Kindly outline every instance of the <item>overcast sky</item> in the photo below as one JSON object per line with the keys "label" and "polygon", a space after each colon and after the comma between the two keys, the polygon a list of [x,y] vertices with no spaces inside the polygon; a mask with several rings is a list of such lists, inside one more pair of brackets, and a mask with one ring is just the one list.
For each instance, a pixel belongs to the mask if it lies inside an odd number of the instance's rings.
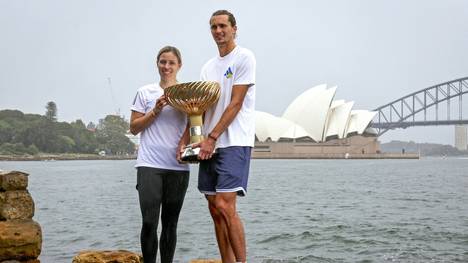
{"label": "overcast sky", "polygon": [[[82,120],[87,123],[119,111],[128,118],[130,105],[137,89],[141,86],[158,80],[153,57],[163,45],[173,45],[180,48],[183,58],[183,67],[179,75],[180,82],[198,80],[201,66],[211,57],[218,53],[210,34],[208,22],[212,12],[218,9],[228,9],[234,13],[238,22],[238,44],[253,50],[257,60],[257,109],[279,116],[294,98],[309,88],[322,83],[339,86],[335,98],[355,102],[354,109],[370,110],[415,91],[446,81],[468,76],[468,0],[376,0],[268,1],[222,0],[122,1],[112,0],[48,1],[0,0],[0,95],[0,109],[18,109],[24,112],[44,114],[47,101],[57,102],[59,121]],[[390,131],[380,139],[384,142],[395,139],[454,144],[454,127],[429,127]]]}

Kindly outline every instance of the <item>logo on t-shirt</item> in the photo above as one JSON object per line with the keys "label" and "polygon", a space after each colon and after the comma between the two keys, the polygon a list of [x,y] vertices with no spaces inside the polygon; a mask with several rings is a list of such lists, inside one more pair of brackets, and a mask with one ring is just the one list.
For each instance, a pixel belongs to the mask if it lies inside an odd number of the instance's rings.
{"label": "logo on t-shirt", "polygon": [[232,77],[233,75],[231,68],[229,67],[225,73],[224,76],[228,79]]}

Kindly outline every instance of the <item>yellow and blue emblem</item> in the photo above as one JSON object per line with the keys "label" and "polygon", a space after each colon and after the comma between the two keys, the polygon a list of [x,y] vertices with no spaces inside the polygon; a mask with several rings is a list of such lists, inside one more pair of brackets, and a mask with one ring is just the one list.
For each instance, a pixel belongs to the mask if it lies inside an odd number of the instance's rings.
{"label": "yellow and blue emblem", "polygon": [[232,77],[233,75],[231,68],[229,67],[225,73],[224,76],[228,79]]}

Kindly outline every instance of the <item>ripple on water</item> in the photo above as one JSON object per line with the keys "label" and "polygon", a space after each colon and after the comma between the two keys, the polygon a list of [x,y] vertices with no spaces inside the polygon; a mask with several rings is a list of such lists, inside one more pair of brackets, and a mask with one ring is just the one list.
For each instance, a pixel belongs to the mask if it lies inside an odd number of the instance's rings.
{"label": "ripple on water", "polygon": [[91,247],[98,247],[104,244],[102,243],[104,242],[96,241],[98,242],[93,242],[91,245]]}
{"label": "ripple on water", "polygon": [[74,238],[70,240],[71,243],[75,243],[86,240],[85,237],[81,236]]}
{"label": "ripple on water", "polygon": [[312,255],[306,255],[304,256],[300,256],[285,258],[284,259],[278,258],[263,258],[261,257],[255,258],[254,262],[269,263],[298,263],[313,262],[322,263],[337,262],[334,260],[329,258]]}
{"label": "ripple on water", "polygon": [[[251,164],[250,190],[247,198],[239,198],[240,214],[245,223],[249,262],[417,262],[468,262],[468,212],[466,208],[468,202],[467,179],[468,161],[448,159],[442,160],[437,159],[372,161],[366,160],[347,161],[333,160],[253,160]],[[139,252],[139,235],[141,220],[135,183],[134,161],[65,161],[59,162],[0,162],[1,169],[29,171],[29,189],[36,203],[35,220],[41,224],[43,231],[43,245],[40,262],[69,263],[76,252],[93,247],[109,249],[123,248]],[[197,177],[192,175],[179,225],[178,245],[175,262],[186,262],[194,258],[219,257],[213,227],[204,198],[196,189]],[[193,175],[197,173],[197,166],[191,166]]]}
{"label": "ripple on water", "polygon": [[294,237],[294,234],[284,233],[282,234],[271,236],[265,239],[261,240],[256,243],[260,244],[269,243],[276,241],[280,241],[284,242],[286,238],[287,239],[290,239]]}

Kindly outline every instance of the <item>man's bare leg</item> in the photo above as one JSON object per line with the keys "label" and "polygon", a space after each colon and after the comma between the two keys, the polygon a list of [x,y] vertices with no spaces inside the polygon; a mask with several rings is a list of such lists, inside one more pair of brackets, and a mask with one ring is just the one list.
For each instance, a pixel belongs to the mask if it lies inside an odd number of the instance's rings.
{"label": "man's bare leg", "polygon": [[224,221],[224,224],[227,228],[228,237],[230,246],[235,256],[236,262],[246,262],[246,245],[243,225],[241,220],[236,210],[236,204],[237,192],[231,193],[217,193],[215,197],[215,203],[217,212],[219,213]]}
{"label": "man's bare leg", "polygon": [[213,220],[215,227],[216,236],[219,250],[222,258],[222,262],[236,262],[236,258],[233,251],[230,243],[228,229],[225,221],[222,215],[216,207],[215,199],[216,201],[216,196],[212,195],[206,195],[208,202],[209,210]]}

